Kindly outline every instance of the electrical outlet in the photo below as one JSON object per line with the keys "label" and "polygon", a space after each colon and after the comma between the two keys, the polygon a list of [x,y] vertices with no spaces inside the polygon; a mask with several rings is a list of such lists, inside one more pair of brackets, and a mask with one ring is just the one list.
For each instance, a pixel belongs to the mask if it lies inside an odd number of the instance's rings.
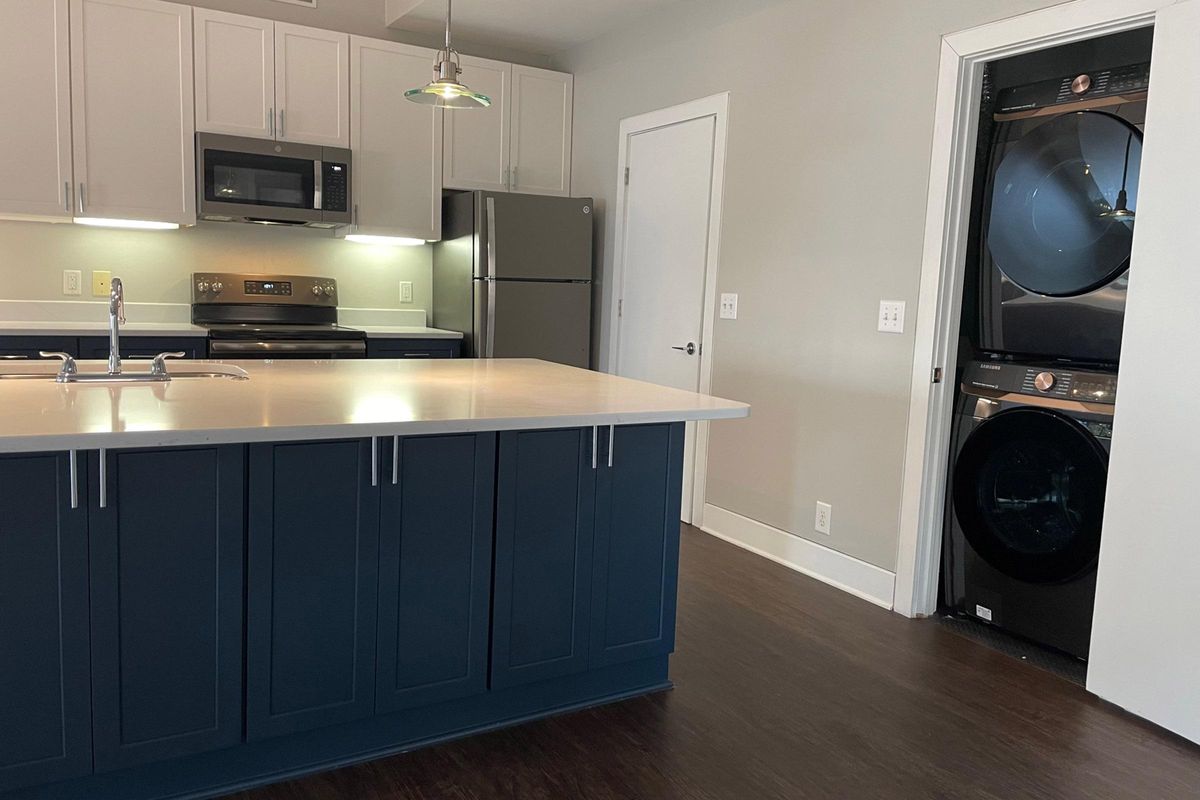
{"label": "electrical outlet", "polygon": [[410,281],[400,281],[400,303],[413,303],[413,283]]}
{"label": "electrical outlet", "polygon": [[901,334],[904,330],[905,302],[901,301],[881,301],[879,307],[878,332]]}
{"label": "electrical outlet", "polygon": [[738,315],[738,295],[735,293],[722,293],[720,296],[720,319],[736,320]]}
{"label": "electrical outlet", "polygon": [[827,535],[831,534],[831,524],[832,506],[824,502],[818,501],[816,505],[814,527],[817,532]]}
{"label": "electrical outlet", "polygon": [[92,270],[92,295],[95,297],[108,297],[110,293],[111,283],[111,271]]}
{"label": "electrical outlet", "polygon": [[62,276],[62,294],[69,296],[80,296],[82,293],[82,274],[80,270],[64,270]]}

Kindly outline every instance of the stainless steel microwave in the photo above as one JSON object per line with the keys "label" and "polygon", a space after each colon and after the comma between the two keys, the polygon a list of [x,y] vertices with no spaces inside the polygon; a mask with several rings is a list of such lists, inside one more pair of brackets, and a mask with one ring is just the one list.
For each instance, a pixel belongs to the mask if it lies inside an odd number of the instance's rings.
{"label": "stainless steel microwave", "polygon": [[196,135],[198,209],[201,220],[306,226],[318,228],[337,228],[350,224],[351,152],[346,149],[204,133]]}

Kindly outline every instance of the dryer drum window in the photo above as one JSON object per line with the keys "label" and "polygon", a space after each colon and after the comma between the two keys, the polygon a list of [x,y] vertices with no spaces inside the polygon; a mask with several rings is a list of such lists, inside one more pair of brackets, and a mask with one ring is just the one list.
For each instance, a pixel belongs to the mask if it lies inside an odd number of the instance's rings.
{"label": "dryer drum window", "polygon": [[984,561],[1010,577],[1033,583],[1067,582],[1094,564],[1098,556],[1107,477],[1107,452],[1082,424],[1057,412],[1036,408],[1019,408],[1003,412],[981,424],[965,442],[953,468],[953,507],[966,540]]}
{"label": "dryer drum window", "polygon": [[1062,297],[1083,294],[1110,283],[1128,267],[1133,234],[1134,213],[1118,213],[1118,209],[1136,212],[1142,145],[1142,132],[1124,120],[1107,113],[1084,111],[1055,118],[1031,130],[1004,157],[994,175],[986,243],[996,264],[1013,282],[1033,293]]}

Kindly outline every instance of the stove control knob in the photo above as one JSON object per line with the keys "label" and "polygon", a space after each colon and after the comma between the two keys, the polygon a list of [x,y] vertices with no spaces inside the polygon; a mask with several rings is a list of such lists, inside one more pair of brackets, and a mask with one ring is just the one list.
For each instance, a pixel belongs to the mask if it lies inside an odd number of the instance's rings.
{"label": "stove control knob", "polygon": [[219,293],[223,291],[223,284],[218,281],[214,281],[211,286],[212,293]]}
{"label": "stove control knob", "polygon": [[332,297],[335,291],[334,285],[326,285],[324,288],[324,294],[328,297]]}
{"label": "stove control knob", "polygon": [[1041,392],[1048,392],[1056,386],[1057,378],[1052,372],[1042,372],[1037,375],[1034,380],[1034,385],[1037,390]]}
{"label": "stove control knob", "polygon": [[1092,80],[1090,76],[1086,74],[1081,74],[1073,80],[1070,87],[1073,94],[1078,95],[1083,95],[1091,88]]}
{"label": "stove control knob", "polygon": [[197,283],[197,287],[198,292],[202,294],[208,292],[210,288],[210,284],[206,281],[201,281]]}
{"label": "stove control knob", "polygon": [[318,285],[313,285],[311,290],[313,295],[319,297],[322,293],[322,288]]}

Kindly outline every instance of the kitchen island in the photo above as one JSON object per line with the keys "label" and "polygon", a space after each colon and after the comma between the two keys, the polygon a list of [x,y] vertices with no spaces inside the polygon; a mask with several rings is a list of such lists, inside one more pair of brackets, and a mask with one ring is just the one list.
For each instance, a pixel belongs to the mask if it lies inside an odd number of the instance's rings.
{"label": "kitchen island", "polygon": [[[232,362],[250,378],[181,378],[159,384],[58,384],[43,377],[0,379],[0,793],[4,800],[43,798],[201,798],[402,751],[454,737],[666,688],[673,645],[684,421],[745,417],[746,405],[539,361]],[[51,364],[29,363],[2,369],[53,374]]]}

